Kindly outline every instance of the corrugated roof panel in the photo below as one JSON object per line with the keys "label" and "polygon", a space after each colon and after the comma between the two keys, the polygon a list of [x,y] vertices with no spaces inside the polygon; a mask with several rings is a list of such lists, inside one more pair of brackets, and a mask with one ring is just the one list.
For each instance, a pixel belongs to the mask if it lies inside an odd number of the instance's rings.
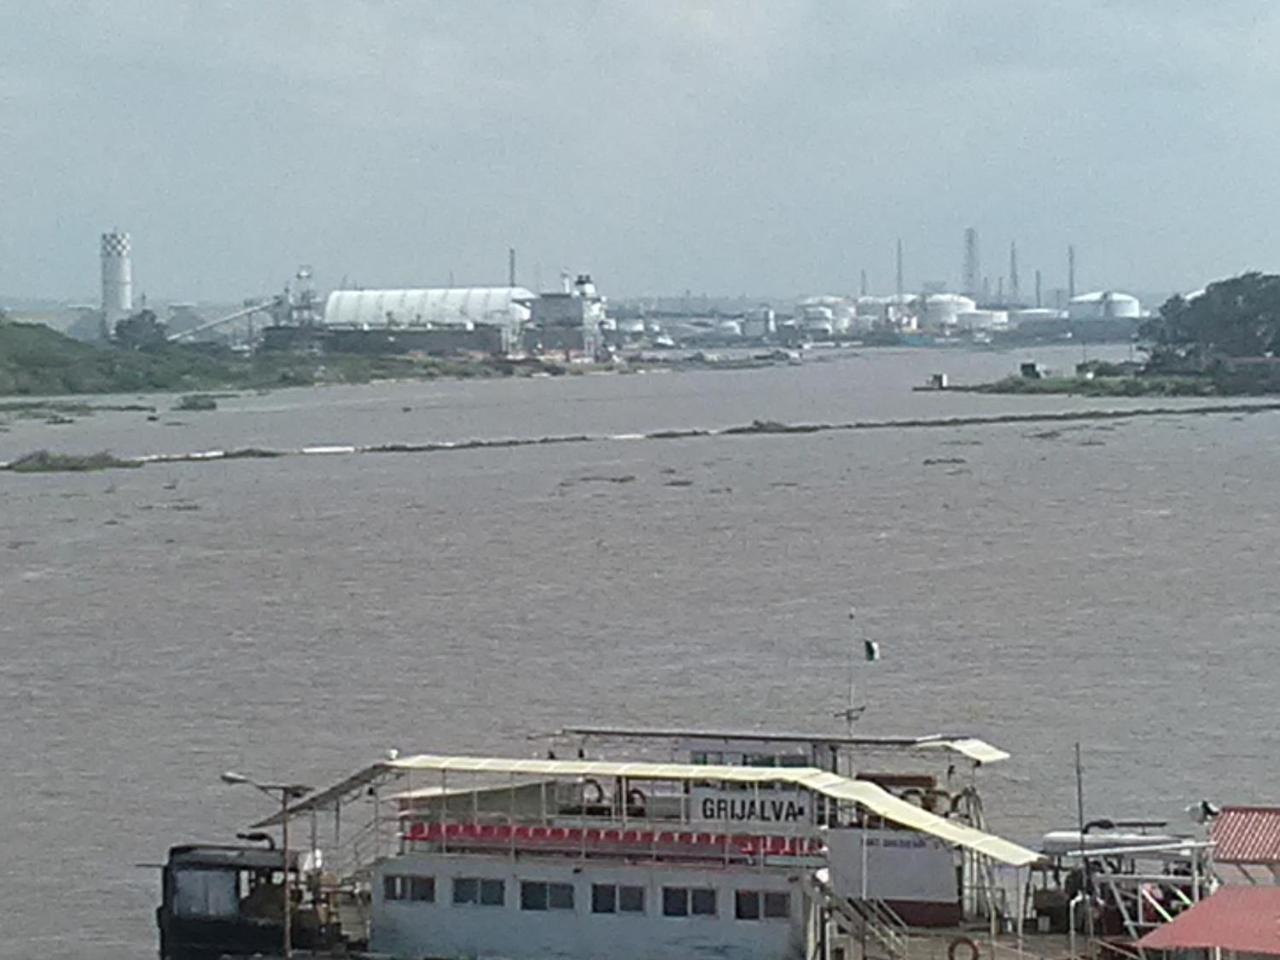
{"label": "corrugated roof panel", "polygon": [[1226,806],[1211,824],[1210,839],[1215,842],[1214,860],[1224,863],[1259,864],[1280,864],[1280,807],[1252,806]]}
{"label": "corrugated roof panel", "polygon": [[790,783],[839,800],[851,801],[883,818],[977,852],[1008,865],[1023,866],[1040,859],[1038,854],[1017,844],[937,816],[896,797],[871,782],[853,780],[815,768],[755,768],[738,766],[568,760],[531,760],[456,756],[420,755],[387,762],[388,769],[501,774],[520,776],[624,777],[630,779],[665,780],[709,780],[744,783]]}
{"label": "corrugated roof panel", "polygon": [[1210,897],[1193,906],[1169,922],[1142,937],[1137,944],[1138,948],[1158,950],[1225,949],[1242,954],[1260,954],[1280,956],[1280,886],[1231,886],[1222,888]]}

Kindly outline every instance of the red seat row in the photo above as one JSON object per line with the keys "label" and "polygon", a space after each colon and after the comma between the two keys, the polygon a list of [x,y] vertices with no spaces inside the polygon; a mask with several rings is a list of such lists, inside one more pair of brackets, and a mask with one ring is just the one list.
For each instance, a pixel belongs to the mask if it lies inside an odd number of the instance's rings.
{"label": "red seat row", "polygon": [[715,833],[477,824],[416,821],[410,824],[403,835],[405,840],[413,842],[473,842],[534,847],[570,845],[575,848],[615,849],[626,847],[694,852],[729,851],[741,853],[783,855],[810,855],[822,851],[822,841],[811,838],[757,835],[732,835]]}

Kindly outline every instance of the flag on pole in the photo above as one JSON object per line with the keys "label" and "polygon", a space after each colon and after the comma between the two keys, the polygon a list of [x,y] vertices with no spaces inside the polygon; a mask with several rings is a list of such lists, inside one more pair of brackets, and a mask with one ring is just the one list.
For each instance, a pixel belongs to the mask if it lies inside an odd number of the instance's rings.
{"label": "flag on pole", "polygon": [[880,660],[880,646],[878,642],[869,640],[864,640],[864,657],[867,662],[874,662]]}

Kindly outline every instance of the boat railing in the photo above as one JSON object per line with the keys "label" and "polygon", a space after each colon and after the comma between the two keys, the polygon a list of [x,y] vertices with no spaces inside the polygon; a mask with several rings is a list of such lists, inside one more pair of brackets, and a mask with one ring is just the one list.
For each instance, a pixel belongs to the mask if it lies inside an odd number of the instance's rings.
{"label": "boat railing", "polygon": [[412,822],[406,825],[401,834],[402,851],[429,850],[465,852],[506,852],[599,858],[619,857],[663,860],[745,862],[759,863],[801,859],[818,861],[826,850],[821,838],[797,836],[641,829],[620,829],[469,823]]}

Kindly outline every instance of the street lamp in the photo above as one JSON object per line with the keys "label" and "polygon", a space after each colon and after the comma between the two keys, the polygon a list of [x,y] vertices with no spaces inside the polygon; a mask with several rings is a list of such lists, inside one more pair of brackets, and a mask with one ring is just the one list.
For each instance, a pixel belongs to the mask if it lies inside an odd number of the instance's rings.
{"label": "street lamp", "polygon": [[288,829],[290,800],[300,798],[311,792],[311,787],[298,784],[284,784],[260,783],[238,772],[226,771],[221,774],[222,782],[229,785],[248,785],[273,798],[279,796],[281,807],[281,846],[283,869],[283,960],[292,960],[291,911],[291,882],[289,864],[289,838]]}

